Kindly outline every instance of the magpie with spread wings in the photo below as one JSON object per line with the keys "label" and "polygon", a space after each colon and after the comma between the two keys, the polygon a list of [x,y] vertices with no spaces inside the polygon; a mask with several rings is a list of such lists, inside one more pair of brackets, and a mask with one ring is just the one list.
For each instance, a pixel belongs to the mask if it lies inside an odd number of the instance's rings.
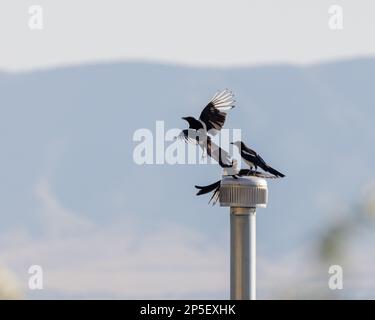
{"label": "magpie with spread wings", "polygon": [[251,171],[254,167],[256,171],[258,167],[259,167],[265,171],[273,175],[278,178],[281,177],[281,178],[286,176],[285,175],[273,168],[268,165],[258,153],[253,150],[249,148],[241,141],[238,141],[230,143],[236,146],[237,146],[240,152],[242,158],[249,166]]}
{"label": "magpie with spread wings", "polygon": [[233,108],[235,103],[233,92],[227,89],[220,92],[217,92],[203,110],[200,115],[199,119],[195,119],[194,117],[185,117],[181,118],[188,122],[189,128],[182,131],[179,137],[187,142],[194,142],[199,144],[202,149],[207,151],[207,154],[218,162],[222,168],[232,167],[231,157],[228,152],[216,145],[208,134],[213,135],[217,134],[217,132],[221,130],[225,122],[226,116],[225,112]]}
{"label": "magpie with spread wings", "polygon": [[226,113],[224,112],[234,108],[234,101],[235,103],[233,92],[227,89],[218,92],[214,95],[210,101],[202,111],[198,120],[193,117],[183,117],[182,119],[186,120],[189,125],[189,129],[198,130],[204,129],[204,131],[214,135],[221,130],[224,124],[226,117]]}

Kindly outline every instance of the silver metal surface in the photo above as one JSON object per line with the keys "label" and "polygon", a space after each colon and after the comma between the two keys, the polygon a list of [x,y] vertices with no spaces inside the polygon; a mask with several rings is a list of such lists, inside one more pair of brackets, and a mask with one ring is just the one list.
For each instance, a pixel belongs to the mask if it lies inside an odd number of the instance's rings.
{"label": "silver metal surface", "polygon": [[262,178],[251,176],[245,177],[239,177],[236,179],[232,177],[224,177],[221,182],[220,195],[220,205],[224,207],[238,207],[255,208],[260,207],[265,208],[268,200],[268,196],[267,181]]}
{"label": "silver metal surface", "polygon": [[220,195],[220,206],[230,206],[230,298],[234,300],[256,300],[256,207],[266,207],[268,198],[267,180],[257,177],[249,176],[247,177],[240,177],[236,179],[232,177],[224,177],[221,182]]}
{"label": "silver metal surface", "polygon": [[250,212],[250,300],[256,300],[256,213],[255,208],[254,210]]}
{"label": "silver metal surface", "polygon": [[250,279],[250,263],[249,230],[249,218],[251,209],[247,208],[231,208],[230,217],[230,299],[235,300],[248,300],[250,297],[249,287]]}

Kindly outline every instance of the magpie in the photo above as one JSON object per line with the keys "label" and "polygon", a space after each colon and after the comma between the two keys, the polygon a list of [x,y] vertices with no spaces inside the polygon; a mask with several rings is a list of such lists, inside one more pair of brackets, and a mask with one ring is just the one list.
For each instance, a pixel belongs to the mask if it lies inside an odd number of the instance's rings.
{"label": "magpie", "polygon": [[226,114],[224,111],[234,108],[234,96],[232,91],[227,89],[216,93],[203,110],[200,115],[199,119],[195,119],[194,117],[185,117],[181,118],[188,122],[189,128],[182,131],[178,137],[186,141],[184,142],[195,142],[211,157],[217,161],[221,167],[226,168],[233,166],[229,153],[216,145],[208,134],[215,135],[222,129],[226,118]]}
{"label": "magpie", "polygon": [[[198,120],[193,117],[183,117],[182,119],[187,121],[189,125],[189,129],[198,130],[204,129],[204,131],[214,135],[221,130],[224,124],[226,118],[226,114],[227,113],[223,112],[234,108],[234,101],[235,103],[233,92],[227,89],[216,93],[202,111]],[[184,134],[188,132],[183,131]]]}
{"label": "magpie", "polygon": [[266,163],[260,155],[253,150],[249,148],[241,141],[238,141],[230,143],[236,146],[237,146],[240,152],[242,158],[249,166],[252,171],[254,167],[256,171],[258,167],[259,167],[264,170],[264,171],[274,175],[274,176],[278,178],[281,177],[285,177],[285,175],[271,167]]}

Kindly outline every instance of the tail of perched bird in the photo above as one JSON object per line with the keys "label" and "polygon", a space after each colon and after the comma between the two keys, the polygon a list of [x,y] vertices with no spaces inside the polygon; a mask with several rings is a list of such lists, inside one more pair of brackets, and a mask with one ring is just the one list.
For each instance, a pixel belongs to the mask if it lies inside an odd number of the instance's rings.
{"label": "tail of perched bird", "polygon": [[201,195],[206,194],[213,191],[214,190],[218,188],[216,187],[220,187],[221,181],[222,180],[220,180],[216,182],[206,186],[197,186],[196,184],[195,188],[199,189],[198,193],[195,195]]}
{"label": "tail of perched bird", "polygon": [[213,194],[210,199],[209,202],[210,203],[213,199],[213,205],[215,205],[219,198],[220,192],[221,180],[218,181],[207,186],[195,186],[195,188],[199,189],[198,193],[195,195],[201,195],[213,192]]}
{"label": "tail of perched bird", "polygon": [[274,175],[276,177],[281,177],[279,178],[285,177],[285,175],[273,168],[267,165],[267,167],[263,168],[261,169],[263,169],[267,172],[269,172],[269,173]]}
{"label": "tail of perched bird", "polygon": [[253,176],[266,179],[274,179],[279,178],[279,177],[273,174],[269,174],[267,173],[254,170],[250,169],[242,169],[235,175],[240,177],[247,176]]}

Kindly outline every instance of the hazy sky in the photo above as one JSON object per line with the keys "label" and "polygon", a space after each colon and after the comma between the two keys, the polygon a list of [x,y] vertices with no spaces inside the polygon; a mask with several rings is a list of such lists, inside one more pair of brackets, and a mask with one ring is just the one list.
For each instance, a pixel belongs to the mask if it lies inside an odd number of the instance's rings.
{"label": "hazy sky", "polygon": [[[148,0],[69,0],[59,1],[37,0],[1,0],[0,5],[0,70],[19,70],[75,63],[131,59],[173,62],[204,65],[230,65],[283,62],[304,63],[348,57],[375,54],[375,43],[372,38],[375,27],[375,0],[355,0],[230,0],[191,0],[187,1],[167,0],[152,1]],[[329,15],[328,10],[331,5],[342,5],[344,29],[338,31],[331,30],[328,26]],[[29,30],[29,7],[33,5],[41,5],[43,9],[43,18],[44,28],[40,30]]]}

